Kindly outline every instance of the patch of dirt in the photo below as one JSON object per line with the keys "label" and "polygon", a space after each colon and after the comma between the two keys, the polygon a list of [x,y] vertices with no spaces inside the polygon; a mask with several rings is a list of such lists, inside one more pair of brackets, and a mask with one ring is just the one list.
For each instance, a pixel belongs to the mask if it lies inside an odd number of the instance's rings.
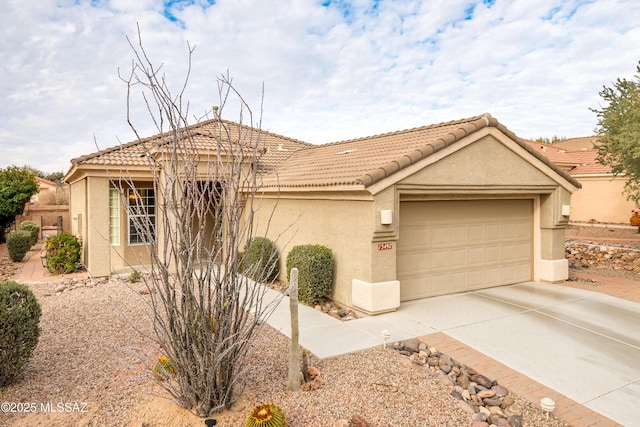
{"label": "patch of dirt", "polygon": [[7,249],[6,244],[0,244],[0,282],[10,280],[17,274],[21,271],[22,267],[22,263],[15,263],[9,258]]}
{"label": "patch of dirt", "polygon": [[582,225],[571,225],[567,227],[565,234],[566,240],[573,240],[593,242],[604,245],[616,245],[640,248],[640,235],[637,228],[623,226],[602,224],[586,224]]}

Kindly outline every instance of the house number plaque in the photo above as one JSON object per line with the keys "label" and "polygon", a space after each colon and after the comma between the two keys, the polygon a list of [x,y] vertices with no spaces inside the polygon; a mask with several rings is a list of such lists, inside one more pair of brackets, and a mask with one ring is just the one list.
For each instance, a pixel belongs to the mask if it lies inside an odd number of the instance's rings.
{"label": "house number plaque", "polygon": [[392,243],[379,243],[378,246],[378,250],[380,251],[387,250],[391,250],[393,246]]}

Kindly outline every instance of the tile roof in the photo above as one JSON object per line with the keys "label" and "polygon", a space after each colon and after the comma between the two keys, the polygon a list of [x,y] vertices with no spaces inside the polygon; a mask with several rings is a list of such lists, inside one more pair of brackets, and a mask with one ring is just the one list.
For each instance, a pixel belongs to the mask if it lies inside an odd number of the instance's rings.
{"label": "tile roof", "polygon": [[273,187],[292,188],[299,187],[352,185],[361,185],[365,188],[412,164],[413,164],[479,130],[486,127],[496,127],[575,185],[577,183],[554,164],[531,148],[489,114],[485,114],[469,118],[389,133],[317,146],[308,147],[297,152],[278,167],[276,175],[266,176],[263,184],[265,188]]}
{"label": "tile roof", "polygon": [[597,136],[589,136],[587,137],[582,137],[568,138],[562,141],[554,143],[552,145],[559,148],[569,151],[590,150],[594,149],[594,143],[598,140]]}
{"label": "tile roof", "polygon": [[[525,141],[530,147],[553,162],[572,176],[583,175],[594,175],[611,174],[611,167],[599,164],[596,160],[598,153],[593,147],[593,142],[598,139],[595,137],[584,137],[582,138],[574,138],[568,139],[560,143],[548,144],[544,144],[530,140]],[[570,147],[575,147],[577,150],[570,150]]]}
{"label": "tile roof", "polygon": [[[265,150],[259,162],[266,173],[263,178],[263,188],[323,187],[347,185],[357,185],[365,188],[429,156],[486,127],[495,127],[536,157],[575,185],[580,186],[544,153],[520,139],[488,113],[469,118],[361,138],[320,145],[314,145],[262,130],[260,134]],[[73,159],[71,171],[86,168],[105,168],[114,167],[143,170],[149,166],[144,154],[151,153],[171,142],[173,135],[170,131],[106,149]],[[226,130],[235,135],[232,139],[257,137],[256,129],[227,121],[214,120],[205,121],[188,127],[182,131],[188,132],[193,149],[199,152],[215,152],[217,145],[215,135],[220,133],[220,122],[224,123]]]}
{"label": "tile roof", "polygon": [[[71,160],[72,165],[76,167],[94,165],[103,166],[148,167],[148,162],[143,155],[160,149],[165,144],[170,143],[173,137],[173,132],[166,132],[160,134],[116,146],[76,158]],[[215,135],[220,135],[220,123],[224,124],[225,128],[234,140],[250,138],[254,140],[258,137],[257,129],[228,121],[212,119],[189,126],[183,129],[190,139],[190,148],[199,152],[215,152],[218,145]],[[264,153],[259,161],[266,170],[274,168],[294,152],[311,144],[262,130],[259,130],[260,136],[264,149]]]}

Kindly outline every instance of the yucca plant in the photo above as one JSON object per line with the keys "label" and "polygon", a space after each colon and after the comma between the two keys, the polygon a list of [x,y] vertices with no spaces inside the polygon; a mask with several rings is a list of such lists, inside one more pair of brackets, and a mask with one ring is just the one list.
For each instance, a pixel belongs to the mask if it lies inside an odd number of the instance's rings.
{"label": "yucca plant", "polygon": [[252,409],[247,417],[245,424],[245,427],[286,427],[286,421],[284,413],[278,406],[272,403],[263,403],[256,406]]}

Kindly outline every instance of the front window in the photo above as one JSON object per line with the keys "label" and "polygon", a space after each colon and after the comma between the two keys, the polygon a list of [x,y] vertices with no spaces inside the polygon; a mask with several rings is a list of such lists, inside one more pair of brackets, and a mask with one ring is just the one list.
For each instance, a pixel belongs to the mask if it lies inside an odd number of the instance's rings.
{"label": "front window", "polygon": [[128,189],[129,213],[129,244],[137,244],[150,243],[151,239],[155,239],[156,217],[155,194],[154,189],[148,188],[142,188],[138,189]]}
{"label": "front window", "polygon": [[110,243],[113,245],[120,245],[120,192],[116,189],[110,189],[109,192],[109,231]]}

